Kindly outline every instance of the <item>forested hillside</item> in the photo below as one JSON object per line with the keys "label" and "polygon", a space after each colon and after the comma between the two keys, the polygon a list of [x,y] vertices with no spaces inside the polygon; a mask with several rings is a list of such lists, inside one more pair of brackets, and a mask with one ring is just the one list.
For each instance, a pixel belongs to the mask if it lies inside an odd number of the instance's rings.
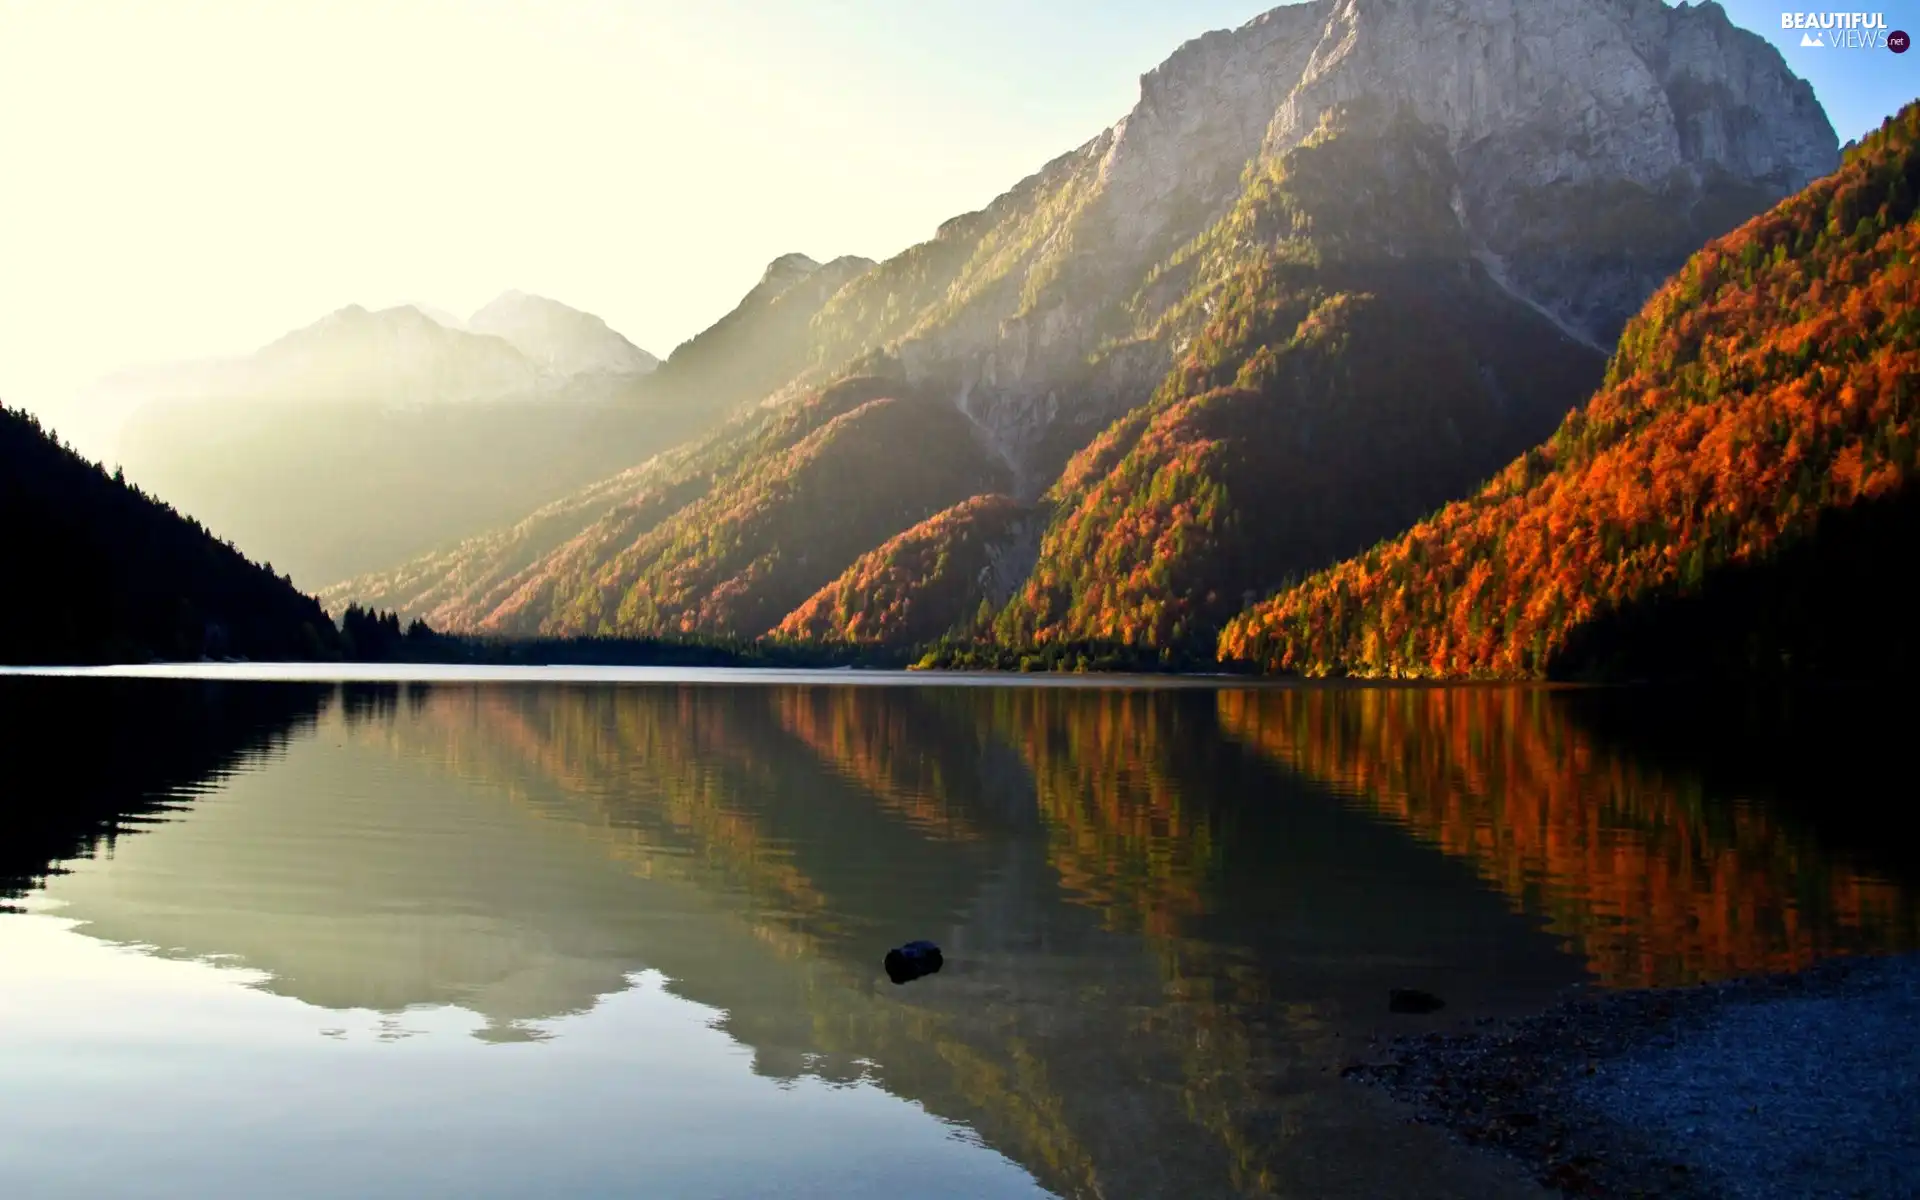
{"label": "forested hillside", "polygon": [[[1007,475],[960,412],[889,375],[854,377],[794,402],[745,415],[699,446],[661,457],[597,489],[595,499],[550,511],[551,528],[469,543],[448,564],[334,595],[423,613],[438,626],[517,635],[642,637],[683,633],[755,637],[766,633],[869,549],[969,497],[1004,487]],[[444,591],[407,592],[415,579],[431,590],[443,587],[449,565],[472,585]],[[536,554],[527,552],[584,517],[572,536]]]}
{"label": "forested hillside", "polygon": [[257,565],[199,525],[66,449],[31,416],[0,407],[0,561],[9,567],[9,586],[0,589],[0,664],[144,662],[153,659],[196,659],[208,654],[279,660],[334,656],[338,650],[336,630],[318,603],[268,568]]}
{"label": "forested hillside", "polygon": [[703,497],[631,541],[601,540],[614,554],[602,562],[582,563],[574,578],[560,580],[541,633],[643,636],[665,633],[763,634],[878,542],[973,494],[1004,484],[1004,472],[978,443],[964,417],[949,405],[876,380],[858,379],[812,402],[826,419],[797,440],[747,457]]}
{"label": "forested hillside", "polygon": [[1224,620],[1286,578],[1356,551],[1479,480],[1548,432],[1600,373],[1600,358],[1497,286],[1478,263],[1450,204],[1457,182],[1443,142],[1405,113],[1367,104],[1337,109],[1309,142],[1261,166],[1238,207],[1173,261],[1148,291],[1184,284],[1163,323],[1211,313],[1151,402],[1123,417],[1072,462],[1050,496],[1057,512],[1033,577],[998,624],[999,638],[1010,645],[1087,640],[1153,647],[1212,641]]}
{"label": "forested hillside", "polygon": [[1920,226],[1920,102],[1850,152],[1842,169],[1698,253],[1626,329],[1601,392],[1542,445],[1509,466],[1473,497],[1448,506],[1401,537],[1310,578],[1233,622],[1220,641],[1221,654],[1271,671],[1404,677],[1526,677],[1599,674],[1845,675],[1896,670],[1919,663],[1910,562],[1920,526],[1914,479],[1920,472]]}
{"label": "forested hillside", "polygon": [[781,639],[905,647],[931,642],[950,633],[984,629],[1031,558],[1024,546],[1038,530],[1033,510],[1005,495],[977,495],[920,523],[865,555],[786,617],[774,634]]}

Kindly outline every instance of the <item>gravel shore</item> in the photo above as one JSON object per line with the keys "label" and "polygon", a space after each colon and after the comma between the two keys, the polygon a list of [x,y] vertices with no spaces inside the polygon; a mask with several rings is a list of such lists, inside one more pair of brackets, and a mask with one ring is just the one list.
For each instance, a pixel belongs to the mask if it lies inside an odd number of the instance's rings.
{"label": "gravel shore", "polygon": [[1920,957],[1829,961],[1803,972],[1682,989],[1583,995],[1524,1021],[1483,1022],[1467,1033],[1398,1037],[1376,1043],[1367,1061],[1347,1068],[1347,1077],[1380,1086],[1462,1139],[1518,1157],[1545,1184],[1569,1195],[1802,1200],[1830,1197],[1920,1197]]}

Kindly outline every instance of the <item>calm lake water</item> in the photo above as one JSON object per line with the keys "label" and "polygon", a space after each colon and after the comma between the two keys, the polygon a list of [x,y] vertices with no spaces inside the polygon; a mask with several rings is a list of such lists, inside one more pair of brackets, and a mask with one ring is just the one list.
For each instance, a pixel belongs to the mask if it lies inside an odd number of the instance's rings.
{"label": "calm lake water", "polygon": [[[1897,826],[1910,711],[1849,693],[1794,700],[1547,691],[1052,686],[658,672],[523,673],[504,683],[448,672],[413,682],[0,677],[0,955],[0,1196],[235,1196],[1522,1196],[1527,1184],[1416,1126],[1337,1074],[1372,1035],[1527,1009],[1572,983],[1619,988],[1680,983],[1920,946],[1920,893]],[[895,988],[879,967],[886,948],[918,937],[943,945],[944,972]],[[1388,988],[1434,990],[1450,1003],[1438,1018],[1388,1016]]]}

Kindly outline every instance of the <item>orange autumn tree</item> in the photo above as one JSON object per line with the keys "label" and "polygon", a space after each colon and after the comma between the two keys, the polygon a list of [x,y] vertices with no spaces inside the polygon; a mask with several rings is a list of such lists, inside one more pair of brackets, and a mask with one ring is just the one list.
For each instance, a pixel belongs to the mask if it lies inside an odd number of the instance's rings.
{"label": "orange autumn tree", "polygon": [[864,555],[785,618],[770,635],[778,639],[904,647],[931,642],[976,618],[981,605],[992,599],[992,576],[1031,516],[1028,507],[1001,493],[975,496],[928,518]]}
{"label": "orange autumn tree", "polygon": [[[1404,535],[1305,580],[1234,619],[1219,640],[1220,657],[1285,673],[1406,678],[1524,678],[1581,669],[1604,628],[1650,628],[1657,616],[1736,588],[1729,580],[1760,580],[1834,529],[1858,528],[1871,514],[1897,511],[1910,528],[1920,456],[1920,269],[1915,207],[1920,190],[1920,104],[1916,102],[1850,152],[1842,169],[1706,248],[1653,297],[1624,333],[1602,391],[1546,443],[1509,466],[1472,498],[1451,504]],[[1748,602],[1739,617],[1764,616],[1765,599]],[[1711,629],[1710,611],[1691,627]]]}

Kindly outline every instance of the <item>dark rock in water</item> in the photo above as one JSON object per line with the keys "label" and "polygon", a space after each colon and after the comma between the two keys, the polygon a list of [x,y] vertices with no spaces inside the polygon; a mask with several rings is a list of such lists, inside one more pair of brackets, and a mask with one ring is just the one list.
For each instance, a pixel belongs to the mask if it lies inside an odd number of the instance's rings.
{"label": "dark rock in water", "polygon": [[888,976],[894,984],[901,985],[937,972],[943,967],[943,956],[938,946],[929,941],[920,940],[908,943],[887,953],[884,963]]}
{"label": "dark rock in water", "polygon": [[1436,1011],[1444,1007],[1444,1001],[1430,993],[1415,989],[1397,989],[1390,989],[1389,998],[1389,1011],[1393,1013],[1424,1014]]}

